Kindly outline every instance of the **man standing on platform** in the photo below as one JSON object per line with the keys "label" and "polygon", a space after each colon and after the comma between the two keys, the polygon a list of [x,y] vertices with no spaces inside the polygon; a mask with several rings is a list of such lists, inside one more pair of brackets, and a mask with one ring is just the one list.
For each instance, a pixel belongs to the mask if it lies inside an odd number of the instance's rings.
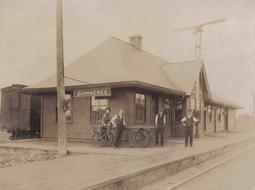
{"label": "man standing on platform", "polygon": [[125,125],[124,110],[121,109],[119,112],[119,114],[117,114],[113,117],[111,121],[113,125],[116,129],[115,142],[115,147],[118,148],[119,148],[120,144],[121,144],[121,140],[123,132],[125,128]]}
{"label": "man standing on platform", "polygon": [[188,140],[190,143],[190,147],[194,146],[193,145],[193,131],[194,125],[198,124],[199,120],[193,116],[192,110],[188,110],[187,113],[188,114],[184,117],[183,117],[181,121],[184,127],[185,137],[185,147],[189,146],[188,145]]}
{"label": "man standing on platform", "polygon": [[164,111],[160,111],[159,114],[156,115],[155,120],[155,127],[156,125],[155,132],[156,140],[155,145],[158,145],[158,140],[160,135],[161,140],[160,138],[160,142],[162,147],[164,143],[164,127],[166,123],[166,117],[164,113],[162,112]]}

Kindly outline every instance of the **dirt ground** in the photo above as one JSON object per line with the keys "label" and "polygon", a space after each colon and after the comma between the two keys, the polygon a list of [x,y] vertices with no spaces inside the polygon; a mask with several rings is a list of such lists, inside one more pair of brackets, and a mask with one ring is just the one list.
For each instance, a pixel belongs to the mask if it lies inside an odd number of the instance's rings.
{"label": "dirt ground", "polygon": [[3,168],[13,166],[19,164],[25,164],[31,162],[37,161],[52,160],[58,158],[62,157],[61,156],[53,152],[49,152],[40,150],[28,150],[24,149],[6,148],[0,148],[0,168]]}

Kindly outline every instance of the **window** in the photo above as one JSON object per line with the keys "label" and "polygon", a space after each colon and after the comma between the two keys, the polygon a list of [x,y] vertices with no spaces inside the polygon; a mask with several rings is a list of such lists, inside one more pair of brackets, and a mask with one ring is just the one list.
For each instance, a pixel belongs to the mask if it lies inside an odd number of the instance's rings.
{"label": "window", "polygon": [[191,97],[190,101],[191,103],[190,102],[191,105],[190,106],[191,110],[195,110],[196,105],[196,101],[195,97]]}
{"label": "window", "polygon": [[72,122],[72,95],[70,94],[66,94],[65,97],[65,103],[64,108],[66,117],[66,121],[68,122]]}
{"label": "window", "polygon": [[169,123],[167,124],[171,123],[171,117],[170,113],[171,115],[170,108],[170,100],[167,98],[165,98],[164,101],[164,112],[166,116],[166,123]]}
{"label": "window", "polygon": [[135,96],[135,117],[136,121],[141,122],[145,122],[146,106],[146,101],[145,94],[143,93],[136,93]]}
{"label": "window", "polygon": [[218,113],[218,121],[221,122],[221,108],[219,108],[217,109]]}
{"label": "window", "polygon": [[176,104],[175,116],[175,120],[178,121],[182,118],[183,114],[183,102],[182,101],[178,101]]}
{"label": "window", "polygon": [[183,108],[183,104],[180,100],[178,103],[177,101],[176,109],[178,110],[182,110]]}
{"label": "window", "polygon": [[100,124],[101,122],[101,120],[105,110],[105,108],[109,107],[109,99],[101,98],[91,97],[91,123],[94,125]]}
{"label": "window", "polygon": [[[71,123],[73,118],[72,105],[72,97],[71,93],[67,93],[69,94],[65,94],[64,107],[65,114],[66,116],[66,121],[67,123]],[[57,101],[57,97],[56,99],[56,123],[58,120],[58,114]]]}
{"label": "window", "polygon": [[212,107],[210,106],[207,107],[208,115],[208,121],[211,122],[212,122]]}

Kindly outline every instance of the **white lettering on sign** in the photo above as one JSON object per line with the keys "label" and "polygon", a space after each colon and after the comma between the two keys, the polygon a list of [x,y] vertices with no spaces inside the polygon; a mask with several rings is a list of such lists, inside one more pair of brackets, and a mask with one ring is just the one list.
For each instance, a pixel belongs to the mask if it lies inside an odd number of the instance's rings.
{"label": "white lettering on sign", "polygon": [[111,96],[111,89],[109,88],[101,88],[97,89],[84,89],[74,90],[73,93],[74,97],[84,97],[99,96]]}

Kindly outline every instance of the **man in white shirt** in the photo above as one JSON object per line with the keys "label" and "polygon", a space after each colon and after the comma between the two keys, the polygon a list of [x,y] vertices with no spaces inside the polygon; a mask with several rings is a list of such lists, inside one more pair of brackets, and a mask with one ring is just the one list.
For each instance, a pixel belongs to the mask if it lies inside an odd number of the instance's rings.
{"label": "man in white shirt", "polygon": [[166,117],[164,113],[162,112],[164,111],[160,111],[159,114],[156,115],[155,120],[155,127],[156,125],[155,132],[156,140],[155,145],[158,145],[159,134],[160,135],[160,139],[161,145],[162,147],[164,143],[164,127],[166,123]]}
{"label": "man in white shirt", "polygon": [[194,146],[193,145],[193,126],[197,124],[199,121],[198,119],[194,117],[192,112],[193,111],[189,110],[187,111],[187,115],[181,119],[181,121],[184,127],[185,137],[185,147],[189,146],[188,145],[188,140],[190,143],[190,147]]}
{"label": "man in white shirt", "polygon": [[118,148],[119,148],[120,144],[121,144],[121,140],[123,132],[125,128],[126,123],[125,122],[124,114],[124,110],[121,109],[118,114],[115,115],[111,120],[111,122],[116,129],[115,142],[115,147]]}

